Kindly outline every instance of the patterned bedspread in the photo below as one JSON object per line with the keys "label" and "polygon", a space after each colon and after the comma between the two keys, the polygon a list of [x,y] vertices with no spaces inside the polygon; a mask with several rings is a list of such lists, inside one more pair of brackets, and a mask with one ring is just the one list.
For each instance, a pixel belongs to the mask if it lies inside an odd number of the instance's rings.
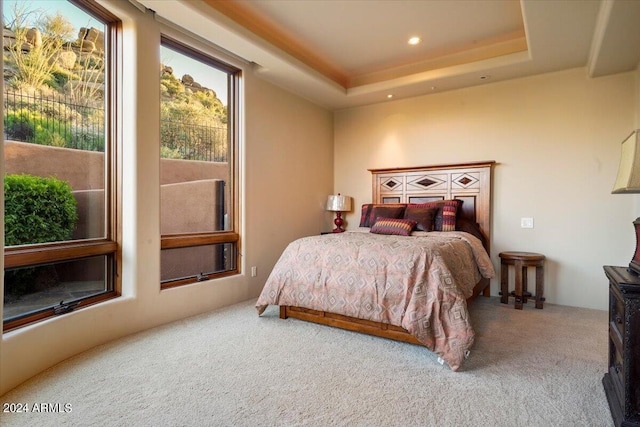
{"label": "patterned bedspread", "polygon": [[474,333],[468,315],[466,300],[481,277],[492,278],[495,272],[490,259],[479,240],[470,234],[459,232],[415,233],[411,236],[393,236],[354,231],[338,234],[331,234],[301,238],[289,244],[274,267],[256,304],[259,314],[263,313],[268,305],[291,305],[401,326],[446,361],[452,370],[458,370],[474,340]]}

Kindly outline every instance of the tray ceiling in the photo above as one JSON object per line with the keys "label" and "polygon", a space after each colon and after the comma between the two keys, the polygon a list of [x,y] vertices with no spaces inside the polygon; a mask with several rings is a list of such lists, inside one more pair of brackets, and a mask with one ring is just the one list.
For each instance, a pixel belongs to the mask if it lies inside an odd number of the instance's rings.
{"label": "tray ceiling", "polygon": [[[590,77],[634,70],[640,61],[640,2],[621,0],[557,0],[553,1],[517,0],[375,0],[280,0],[260,1],[248,0],[218,1],[140,0],[139,4],[153,10],[162,19],[180,26],[252,63],[260,76],[331,109],[336,109],[437,92],[576,67],[585,67]],[[421,38],[420,44],[410,46],[407,42],[412,35]]]}

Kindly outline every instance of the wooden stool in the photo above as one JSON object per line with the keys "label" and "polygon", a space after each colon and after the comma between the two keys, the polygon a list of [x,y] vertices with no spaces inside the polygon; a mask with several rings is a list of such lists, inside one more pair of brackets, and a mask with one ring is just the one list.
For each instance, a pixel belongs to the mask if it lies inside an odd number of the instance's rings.
{"label": "wooden stool", "polygon": [[[503,252],[498,255],[501,259],[501,303],[508,304],[509,293],[508,288],[508,279],[509,265],[513,265],[515,272],[515,291],[511,293],[515,298],[515,309],[523,309],[523,303],[527,303],[527,298],[536,299],[535,308],[542,309],[545,298],[543,297],[544,289],[544,264],[545,256],[539,253],[523,252]],[[536,267],[536,295],[532,296],[530,292],[526,292],[528,283],[527,272],[528,267]]]}

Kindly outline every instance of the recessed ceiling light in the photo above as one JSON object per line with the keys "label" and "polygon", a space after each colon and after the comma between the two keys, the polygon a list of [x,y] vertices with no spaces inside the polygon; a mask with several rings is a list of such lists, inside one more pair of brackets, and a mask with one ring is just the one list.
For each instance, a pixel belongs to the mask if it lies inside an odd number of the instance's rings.
{"label": "recessed ceiling light", "polygon": [[421,41],[420,37],[414,36],[415,37],[411,37],[408,41],[408,44],[411,45],[416,45],[420,43]]}
{"label": "recessed ceiling light", "polygon": [[388,94],[387,97],[389,99],[393,98],[394,95],[392,94]]}

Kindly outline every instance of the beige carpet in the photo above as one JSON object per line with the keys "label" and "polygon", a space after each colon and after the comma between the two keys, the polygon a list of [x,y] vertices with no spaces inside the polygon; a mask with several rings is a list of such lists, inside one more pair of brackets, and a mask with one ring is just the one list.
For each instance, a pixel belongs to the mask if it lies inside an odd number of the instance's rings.
{"label": "beige carpet", "polygon": [[48,403],[71,412],[0,414],[0,425],[5,426],[461,426],[613,426],[601,381],[607,365],[607,312],[545,304],[544,310],[535,310],[531,302],[522,312],[500,303],[498,298],[479,298],[470,308],[477,339],[463,370],[455,373],[438,363],[435,355],[420,347],[293,320],[279,320],[276,307],[270,307],[262,317],[257,316],[251,301],[147,331],[94,349],[51,368],[0,398],[2,402]]}

